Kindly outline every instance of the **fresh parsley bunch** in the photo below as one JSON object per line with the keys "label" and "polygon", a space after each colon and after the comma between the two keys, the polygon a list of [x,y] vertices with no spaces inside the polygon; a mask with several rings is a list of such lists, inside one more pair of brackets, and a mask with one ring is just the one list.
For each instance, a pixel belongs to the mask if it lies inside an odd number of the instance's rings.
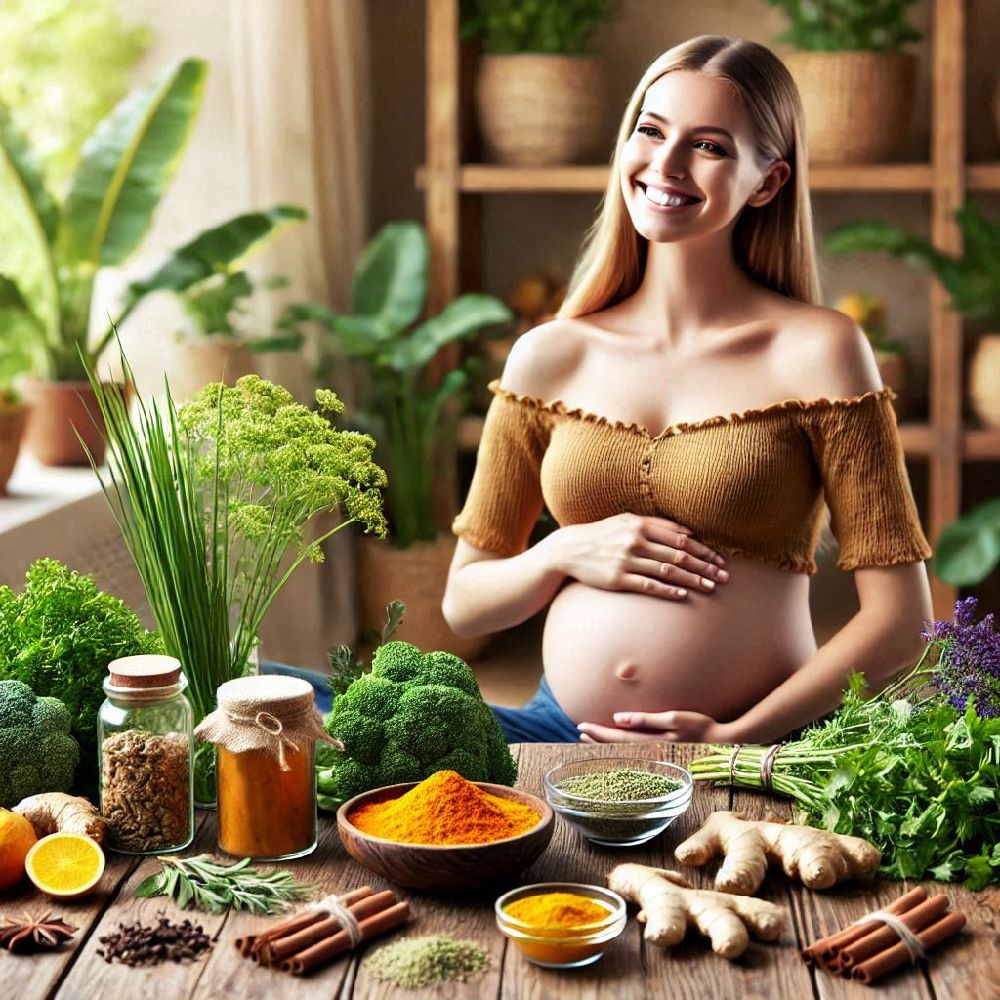
{"label": "fresh parsley bunch", "polygon": [[[794,799],[799,822],[868,839],[883,851],[882,875],[892,878],[961,881],[974,890],[1000,883],[1000,642],[992,614],[974,624],[975,598],[958,602],[954,622],[932,622],[924,635],[928,645],[916,667],[872,698],[865,698],[863,675],[853,675],[841,707],[829,718],[806,729],[799,739],[783,745],[773,764],[773,789]],[[761,788],[760,765],[768,747],[743,747],[730,773],[731,748],[719,747],[690,766],[696,779]]]}
{"label": "fresh parsley bunch", "polygon": [[123,656],[164,652],[161,637],[147,631],[135,613],[117,598],[100,590],[91,577],[77,573],[54,559],[39,559],[29,567],[23,592],[17,596],[10,587],[0,587],[0,680],[17,680],[29,686],[38,696],[55,697],[64,703],[72,716],[71,733],[81,745],[81,760],[76,781],[86,786],[96,781],[96,715],[104,699],[103,683],[109,661]]}

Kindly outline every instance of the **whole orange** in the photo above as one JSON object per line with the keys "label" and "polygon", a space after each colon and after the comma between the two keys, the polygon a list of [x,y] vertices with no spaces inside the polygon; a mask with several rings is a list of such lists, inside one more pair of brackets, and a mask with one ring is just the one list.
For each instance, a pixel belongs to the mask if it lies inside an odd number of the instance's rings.
{"label": "whole orange", "polygon": [[6,890],[19,882],[25,873],[25,859],[30,849],[38,839],[30,822],[19,814],[0,808],[0,891]]}

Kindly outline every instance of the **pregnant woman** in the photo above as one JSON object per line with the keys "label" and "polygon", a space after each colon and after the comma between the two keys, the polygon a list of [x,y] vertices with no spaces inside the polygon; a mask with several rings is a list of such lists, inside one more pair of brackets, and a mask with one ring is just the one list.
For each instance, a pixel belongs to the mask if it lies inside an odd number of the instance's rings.
{"label": "pregnant woman", "polygon": [[[671,49],[650,65],[628,103],[616,142],[607,190],[558,317],[518,338],[490,404],[470,493],[453,527],[459,538],[442,610],[455,632],[471,636],[510,628],[549,605],[543,641],[544,680],[534,700],[522,709],[494,708],[509,740],[770,742],[836,708],[850,672],[860,670],[875,687],[919,655],[921,625],[932,614],[924,561],[930,554],[909,488],[889,390],[883,388],[866,337],[845,315],[820,307],[800,100],[786,68],[766,47],[743,40],[704,35]],[[817,650],[809,610],[809,578],[827,507],[839,548],[838,567],[853,573],[861,609],[829,642]],[[529,549],[529,536],[545,504],[560,527]]]}

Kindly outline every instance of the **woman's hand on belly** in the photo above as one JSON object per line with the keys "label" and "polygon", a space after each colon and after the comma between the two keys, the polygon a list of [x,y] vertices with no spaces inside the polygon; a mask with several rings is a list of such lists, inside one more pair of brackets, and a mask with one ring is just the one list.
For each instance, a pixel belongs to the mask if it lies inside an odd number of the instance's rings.
{"label": "woman's hand on belly", "polygon": [[690,589],[704,593],[712,593],[718,584],[725,584],[730,579],[722,556],[695,539],[689,529],[668,519],[624,513],[595,522],[569,525],[555,531],[538,546],[548,548],[554,565],[568,577],[600,590],[629,591],[672,600],[683,600]]}
{"label": "woman's hand on belly", "polygon": [[697,712],[677,710],[661,712],[619,712],[614,714],[615,728],[586,722],[578,724],[581,742],[632,742],[646,740],[655,740],[676,742],[723,743],[739,742],[740,738],[732,723],[720,723],[708,716]]}

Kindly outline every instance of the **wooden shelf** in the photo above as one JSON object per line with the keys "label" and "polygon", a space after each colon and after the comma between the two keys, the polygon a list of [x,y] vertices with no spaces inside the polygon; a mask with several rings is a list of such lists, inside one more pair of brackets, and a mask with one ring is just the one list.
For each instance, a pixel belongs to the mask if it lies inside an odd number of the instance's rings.
{"label": "wooden shelf", "polygon": [[[551,193],[602,193],[607,181],[608,166],[603,165],[579,165],[544,167],[517,167],[475,163],[460,165],[458,169],[458,188],[464,193],[494,194],[534,192]],[[931,190],[933,179],[932,168],[926,164],[876,164],[843,166],[813,166],[810,171],[810,186],[812,191],[872,191],[927,192]],[[426,189],[427,167],[419,167],[416,176],[417,188]],[[997,166],[995,181],[1000,188],[1000,166]]]}
{"label": "wooden shelf", "polygon": [[983,163],[970,165],[967,170],[966,181],[967,188],[971,191],[981,192],[1000,191],[1000,163]]}
{"label": "wooden shelf", "polygon": [[963,443],[963,458],[972,461],[1000,461],[1000,429],[970,429],[965,431]]}

